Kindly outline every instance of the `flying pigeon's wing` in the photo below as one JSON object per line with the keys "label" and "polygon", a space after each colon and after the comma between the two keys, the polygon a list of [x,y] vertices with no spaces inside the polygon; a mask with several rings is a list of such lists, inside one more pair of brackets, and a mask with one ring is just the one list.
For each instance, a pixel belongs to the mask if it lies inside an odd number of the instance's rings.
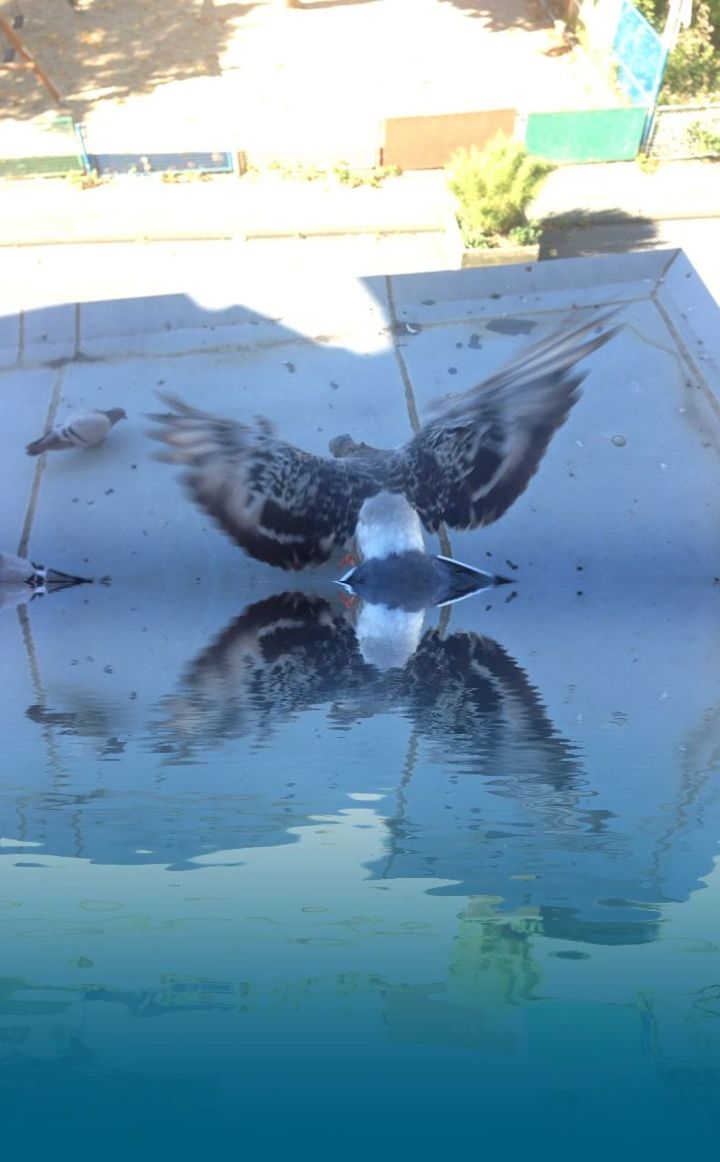
{"label": "flying pigeon's wing", "polygon": [[615,312],[609,312],[569,332],[557,333],[531,347],[489,379],[447,403],[437,405],[438,414],[400,451],[404,492],[430,531],[436,531],[442,521],[455,528],[470,528],[494,522],[517,499],[535,473],[551,439],[579,397],[579,387],[586,373],[575,370],[575,364],[606,343],[619,328],[597,333],[597,328]]}
{"label": "flying pigeon's wing", "polygon": [[285,569],[299,569],[328,559],[334,548],[351,542],[362,501],[382,488],[385,458],[380,454],[373,463],[352,459],[327,459],[303,451],[276,438],[266,420],[251,426],[192,408],[174,397],[162,396],[174,411],[149,417],[161,428],[152,434],[167,446],[159,458],[186,467],[183,479],[194,500],[211,515],[232,538],[252,556]]}

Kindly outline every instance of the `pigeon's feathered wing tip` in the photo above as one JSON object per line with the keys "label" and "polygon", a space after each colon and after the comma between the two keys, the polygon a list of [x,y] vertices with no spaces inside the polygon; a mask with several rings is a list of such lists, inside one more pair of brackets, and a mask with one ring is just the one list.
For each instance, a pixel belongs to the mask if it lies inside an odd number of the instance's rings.
{"label": "pigeon's feathered wing tip", "polygon": [[441,555],[434,558],[436,563],[437,587],[435,602],[437,606],[453,604],[483,590],[510,583],[508,579]]}
{"label": "pigeon's feathered wing tip", "polygon": [[554,330],[526,348],[479,385],[457,395],[442,397],[431,402],[429,406],[431,413],[445,413],[448,417],[452,416],[479,393],[487,393],[494,387],[506,392],[514,385],[519,388],[532,387],[532,395],[525,399],[531,404],[533,394],[540,403],[543,393],[539,389],[543,380],[548,387],[565,382],[567,397],[577,401],[579,388],[587,373],[583,370],[572,374],[574,366],[610,341],[623,327],[619,323],[605,330],[605,325],[617,316],[621,308],[614,307],[567,329]]}
{"label": "pigeon's feathered wing tip", "polygon": [[178,416],[212,418],[211,414],[188,404],[177,396],[169,392],[162,392],[158,391],[156,396],[168,407],[169,411],[164,413],[145,413],[145,417],[156,423],[161,423],[165,422],[174,415]]}
{"label": "pigeon's feathered wing tip", "polygon": [[53,433],[47,433],[26,445],[26,455],[33,457],[38,456],[48,451],[55,450],[62,450],[65,446],[63,442]]}
{"label": "pigeon's feathered wing tip", "polygon": [[588,372],[575,365],[612,339],[618,327],[600,330],[615,312],[595,315],[581,324],[555,332],[526,349],[473,388],[440,402],[432,418],[401,451],[406,493],[428,531],[436,531],[443,522],[451,528],[466,529],[488,525],[499,519],[523,492],[537,470],[555,432],[563,425],[580,395],[580,386]]}

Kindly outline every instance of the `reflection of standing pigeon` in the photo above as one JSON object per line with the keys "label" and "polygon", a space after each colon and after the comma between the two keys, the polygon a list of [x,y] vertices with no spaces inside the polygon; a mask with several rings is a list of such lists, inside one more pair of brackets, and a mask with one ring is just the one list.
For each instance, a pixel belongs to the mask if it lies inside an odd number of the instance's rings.
{"label": "reflection of standing pigeon", "polygon": [[45,566],[35,564],[25,559],[10,553],[0,552],[0,584],[24,584],[33,589],[48,585],[64,586],[89,583],[89,579],[77,577]]}
{"label": "reflection of standing pigeon", "polygon": [[[327,560],[337,546],[348,546],[358,532],[366,560],[390,558],[399,571],[411,569],[423,547],[420,523],[433,532],[444,522],[454,528],[473,528],[495,522],[524,490],[537,469],[551,438],[579,397],[578,389],[584,376],[574,365],[610,340],[617,328],[597,334],[608,313],[567,332],[557,333],[535,345],[479,385],[436,407],[436,413],[406,445],[393,450],[376,450],[347,439],[332,442],[335,459],[309,454],[279,439],[265,419],[252,426],[206,413],[167,396],[172,412],[150,417],[161,427],[154,437],[166,444],[159,458],[185,467],[184,482],[194,498],[249,555],[288,570]],[[369,512],[365,502],[383,493],[396,498],[392,504],[382,502]]]}
{"label": "reflection of standing pigeon", "polygon": [[95,446],[104,440],[110,430],[119,420],[127,418],[124,409],[118,407],[107,410],[92,409],[71,416],[65,424],[49,429],[38,439],[26,446],[27,455],[36,456],[48,451]]}
{"label": "reflection of standing pigeon", "polygon": [[67,587],[90,583],[89,579],[77,577],[54,569],[34,564],[28,560],[9,553],[0,552],[0,608],[9,607],[24,604],[36,597]]}

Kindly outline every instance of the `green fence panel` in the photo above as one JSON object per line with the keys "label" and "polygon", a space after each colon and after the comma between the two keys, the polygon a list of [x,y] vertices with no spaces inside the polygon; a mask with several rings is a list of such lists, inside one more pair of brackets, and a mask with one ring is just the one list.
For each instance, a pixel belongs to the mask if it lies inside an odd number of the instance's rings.
{"label": "green fence panel", "polygon": [[51,121],[32,123],[13,122],[9,120],[0,123],[0,177],[53,176],[76,172],[83,173],[85,168],[82,146],[77,134],[73,118],[68,115],[57,115]]}
{"label": "green fence panel", "polygon": [[579,162],[633,160],[638,154],[647,115],[646,107],[634,106],[600,110],[528,114],[526,129],[526,147],[531,154],[559,162]]}

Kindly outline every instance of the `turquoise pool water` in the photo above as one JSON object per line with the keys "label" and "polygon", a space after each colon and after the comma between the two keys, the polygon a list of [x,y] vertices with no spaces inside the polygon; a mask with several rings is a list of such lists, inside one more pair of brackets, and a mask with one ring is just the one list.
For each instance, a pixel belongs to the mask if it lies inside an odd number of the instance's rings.
{"label": "turquoise pool water", "polygon": [[[535,633],[526,654],[480,632],[483,610],[470,605],[449,624],[431,625],[404,670],[379,671],[362,661],[347,614],[334,597],[287,595],[258,602],[188,649],[194,618],[185,613],[186,636],[158,626],[141,665],[128,642],[139,625],[111,593],[71,591],[3,614],[2,641],[18,662],[4,696],[0,868],[0,1085],[5,1140],[32,1154],[132,1151],[143,1157],[222,1150],[236,1157],[434,1157],[502,1151],[503,1156],[676,1156],[679,1149],[712,1149],[718,1132],[720,1085],[719,716],[703,608],[680,622],[656,607],[652,626],[633,616],[632,633],[575,614],[575,637],[558,636],[558,621],[538,619],[522,593],[496,619],[516,646]],[[70,631],[84,617],[96,621],[94,653]],[[183,659],[159,697],[168,656]]]}

